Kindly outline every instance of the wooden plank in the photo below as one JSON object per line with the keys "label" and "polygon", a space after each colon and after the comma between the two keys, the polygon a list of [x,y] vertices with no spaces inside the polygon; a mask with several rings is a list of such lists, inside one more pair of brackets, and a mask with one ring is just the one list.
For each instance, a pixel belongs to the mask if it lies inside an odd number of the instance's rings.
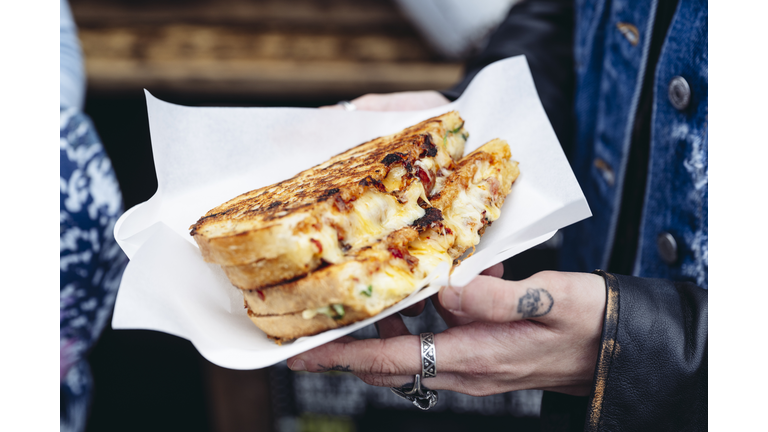
{"label": "wooden plank", "polygon": [[119,92],[146,88],[190,94],[281,98],[286,97],[351,97],[365,93],[447,88],[460,79],[462,69],[460,64],[437,61],[421,40],[411,35],[393,35],[377,32],[342,34],[325,31],[310,32],[301,30],[293,32],[263,31],[240,27],[189,25],[167,25],[163,26],[125,26],[105,28],[81,28],[80,35],[85,55],[89,90],[100,93]]}
{"label": "wooden plank", "polygon": [[458,65],[437,65],[430,63],[378,63],[272,60],[237,60],[219,61],[214,59],[137,61],[130,59],[97,59],[91,58],[86,61],[89,89],[98,92],[115,92],[144,88],[209,95],[248,95],[273,98],[301,96],[311,98],[350,97],[370,92],[385,92],[447,88],[459,80],[462,68]]}
{"label": "wooden plank", "polygon": [[242,26],[226,26],[170,24],[154,26],[116,26],[104,28],[81,27],[79,34],[86,57],[111,58],[159,59],[195,59],[208,58],[221,60],[230,59],[289,59],[306,61],[315,60],[342,60],[366,62],[374,61],[387,62],[441,62],[417,35],[405,34],[391,34],[383,32],[353,32],[343,33],[328,31],[308,31],[303,29],[281,30],[263,30]]}
{"label": "wooden plank", "polygon": [[122,25],[184,23],[211,24],[240,24],[283,28],[287,25],[335,28],[365,28],[369,29],[373,27],[408,28],[408,24],[392,2],[388,0],[215,0],[180,1],[166,0],[143,1],[90,0],[71,0],[71,8],[78,24],[85,27]]}

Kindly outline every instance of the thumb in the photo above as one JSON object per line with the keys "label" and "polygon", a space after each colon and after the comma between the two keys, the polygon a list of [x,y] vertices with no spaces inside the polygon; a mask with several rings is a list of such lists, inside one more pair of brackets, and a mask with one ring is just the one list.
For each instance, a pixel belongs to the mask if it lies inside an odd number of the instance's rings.
{"label": "thumb", "polygon": [[480,275],[464,287],[445,286],[439,293],[439,298],[441,305],[457,316],[468,318],[475,321],[494,322],[501,323],[530,318],[540,317],[547,314],[554,304],[552,296],[545,289],[527,289],[519,282],[507,281],[493,277]]}

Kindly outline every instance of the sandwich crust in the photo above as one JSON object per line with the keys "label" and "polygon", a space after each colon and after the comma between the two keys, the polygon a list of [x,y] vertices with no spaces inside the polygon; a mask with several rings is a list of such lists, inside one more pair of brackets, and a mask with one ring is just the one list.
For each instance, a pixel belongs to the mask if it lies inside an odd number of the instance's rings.
{"label": "sandwich crust", "polygon": [[345,308],[345,315],[341,318],[333,318],[327,315],[322,314],[318,314],[309,319],[304,318],[301,312],[281,315],[265,316],[261,316],[255,315],[249,312],[249,317],[254,324],[267,334],[269,338],[273,340],[279,345],[285,342],[291,341],[300,337],[311,336],[329,330],[346,326],[374,316],[367,312],[349,308]]}

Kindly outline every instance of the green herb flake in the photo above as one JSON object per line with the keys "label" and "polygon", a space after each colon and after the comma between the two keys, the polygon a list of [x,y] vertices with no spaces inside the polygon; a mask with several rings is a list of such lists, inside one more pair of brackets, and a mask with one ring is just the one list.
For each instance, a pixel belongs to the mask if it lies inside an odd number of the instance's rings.
{"label": "green herb flake", "polygon": [[331,312],[330,307],[326,306],[325,307],[319,308],[317,309],[317,313],[320,314],[328,316],[329,318],[333,318],[333,314]]}
{"label": "green herb flake", "polygon": [[447,133],[444,137],[443,142],[443,147],[446,148],[447,148]]}
{"label": "green herb flake", "polygon": [[345,314],[345,311],[343,305],[339,304],[333,304],[332,307],[334,311],[336,314],[336,316],[334,316],[334,319],[338,320],[343,318]]}
{"label": "green herb flake", "polygon": [[361,291],[360,293],[368,297],[371,297],[373,288],[372,285],[368,285],[366,289]]}
{"label": "green herb flake", "polygon": [[451,134],[455,134],[459,132],[463,127],[464,126],[464,122],[463,122],[455,129],[450,131]]}

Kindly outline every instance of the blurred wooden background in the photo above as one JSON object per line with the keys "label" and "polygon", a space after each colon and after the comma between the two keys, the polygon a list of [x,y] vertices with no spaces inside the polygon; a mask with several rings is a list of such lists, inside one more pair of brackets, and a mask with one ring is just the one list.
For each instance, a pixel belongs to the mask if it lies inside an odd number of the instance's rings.
{"label": "blurred wooden background", "polygon": [[390,0],[156,0],[73,0],[71,4],[85,54],[89,91],[95,94],[119,94],[142,88],[190,97],[194,95],[256,99],[330,99],[351,98],[364,93],[447,88],[460,78],[462,65],[441,60],[428,46]]}

